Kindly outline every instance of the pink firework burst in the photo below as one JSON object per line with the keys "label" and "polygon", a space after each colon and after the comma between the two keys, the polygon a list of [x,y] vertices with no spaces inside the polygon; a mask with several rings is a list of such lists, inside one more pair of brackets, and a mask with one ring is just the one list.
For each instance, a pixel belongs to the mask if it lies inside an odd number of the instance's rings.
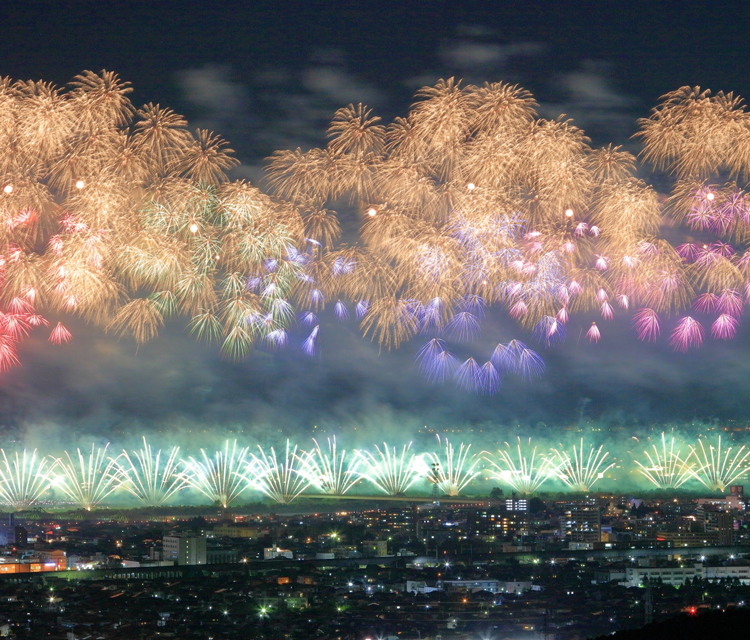
{"label": "pink firework burst", "polygon": [[679,320],[680,321],[670,335],[669,344],[672,345],[675,351],[685,352],[691,347],[701,347],[704,337],[704,330],[701,324],[689,315]]}
{"label": "pink firework burst", "polygon": [[601,314],[604,319],[610,321],[614,318],[614,314],[613,307],[607,302],[603,302],[600,308]]}
{"label": "pink firework burst", "polygon": [[29,314],[27,317],[27,322],[33,327],[45,326],[49,326],[49,322],[42,316],[38,314]]}
{"label": "pink firework burst", "polygon": [[723,313],[712,323],[711,334],[714,339],[728,340],[734,338],[736,334],[739,322],[736,317],[726,313]]}
{"label": "pink firework burst", "polygon": [[14,340],[20,340],[28,336],[32,326],[28,320],[29,315],[23,314],[15,314],[11,313],[6,315],[2,319],[2,325],[3,331],[13,337]]}
{"label": "pink firework burst", "polygon": [[561,249],[564,253],[568,254],[572,254],[575,253],[576,249],[576,245],[575,244],[572,240],[568,240],[562,244]]}
{"label": "pink firework burst", "polygon": [[557,320],[563,324],[565,324],[568,322],[569,316],[568,312],[566,307],[562,307],[556,314]]}
{"label": "pink firework burst", "polygon": [[14,297],[11,301],[8,307],[12,315],[13,314],[25,314],[30,313],[34,311],[34,307],[30,302],[23,298],[19,297]]}
{"label": "pink firework burst", "polygon": [[629,269],[633,269],[641,263],[641,261],[639,258],[632,256],[625,256],[622,258],[622,262],[625,267]]}
{"label": "pink firework burst", "polygon": [[710,247],[712,251],[721,256],[726,258],[730,258],[736,253],[734,247],[730,244],[719,241],[714,241],[716,242],[711,243]]}
{"label": "pink firework burst", "polygon": [[693,307],[700,313],[711,313],[716,310],[718,302],[718,296],[711,293],[706,293],[697,297],[693,303]]}
{"label": "pink firework burst", "polygon": [[21,364],[18,358],[18,354],[16,350],[16,340],[11,336],[5,333],[0,333],[0,371],[6,371],[10,368]]}
{"label": "pink firework burst", "polygon": [[67,343],[71,341],[73,336],[62,324],[63,323],[58,323],[51,333],[48,340],[54,344],[58,344]]}
{"label": "pink firework burst", "polygon": [[59,235],[54,235],[49,238],[48,245],[54,254],[58,256],[62,256],[63,250],[63,241]]}
{"label": "pink firework burst", "polygon": [[725,314],[731,315],[737,318],[742,314],[743,306],[743,301],[739,292],[732,289],[724,289],[718,298],[717,308]]}
{"label": "pink firework burst", "polygon": [[695,263],[700,267],[708,269],[716,265],[721,259],[721,253],[712,245],[702,245],[697,250],[695,258]]}
{"label": "pink firework burst", "polygon": [[714,225],[714,211],[711,205],[700,203],[689,211],[686,217],[687,222],[690,227],[695,230],[702,230],[711,229]]}
{"label": "pink firework burst", "polygon": [[5,371],[14,366],[21,365],[17,355],[16,344],[16,340],[11,336],[7,334],[0,334],[0,371]]}
{"label": "pink firework burst", "polygon": [[591,326],[586,335],[592,343],[598,343],[601,337],[601,333],[594,321]]}
{"label": "pink firework burst", "polygon": [[735,221],[730,208],[722,207],[715,210],[713,217],[711,228],[712,232],[718,235],[725,235],[734,227]]}
{"label": "pink firework burst", "polygon": [[643,308],[634,314],[633,324],[638,334],[638,338],[642,341],[655,341],[660,332],[660,323],[658,315],[653,309],[647,308]]}
{"label": "pink firework burst", "polygon": [[690,262],[694,261],[698,254],[699,249],[699,245],[692,243],[685,243],[676,247],[676,251],[685,261]]}
{"label": "pink firework burst", "polygon": [[509,311],[509,314],[512,318],[517,319],[522,317],[526,315],[528,311],[528,308],[525,302],[520,300],[513,304]]}
{"label": "pink firework burst", "polygon": [[732,219],[733,225],[738,222],[743,224],[747,224],[750,213],[748,206],[748,202],[747,195],[740,190],[735,190],[732,194],[727,197],[721,207],[723,214]]}

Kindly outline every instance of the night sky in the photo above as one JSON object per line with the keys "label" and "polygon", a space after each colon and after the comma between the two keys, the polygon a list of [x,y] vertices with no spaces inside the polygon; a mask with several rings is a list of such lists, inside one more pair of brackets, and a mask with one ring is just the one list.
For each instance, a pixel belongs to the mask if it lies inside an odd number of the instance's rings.
{"label": "night sky", "polygon": [[[323,145],[326,126],[336,108],[364,101],[387,121],[405,113],[417,88],[452,75],[469,82],[502,81],[518,83],[534,93],[544,118],[567,114],[599,145],[611,142],[639,151],[631,136],[662,94],[686,84],[750,95],[749,5],[739,2],[331,2],[10,2],[4,3],[0,36],[0,74],[22,79],[43,79],[63,85],[83,69],[115,71],[134,85],[133,103],[158,102],[186,115],[191,125],[211,128],[229,140],[243,164],[232,175],[259,182],[264,158],[275,149]],[[539,349],[547,364],[546,377],[532,385],[508,382],[495,398],[470,395],[451,387],[434,387],[422,379],[413,361],[418,341],[392,353],[382,353],[356,330],[324,319],[320,356],[311,360],[300,353],[298,335],[285,353],[257,353],[241,364],[224,362],[213,348],[196,344],[179,321],[168,326],[158,340],[139,348],[78,322],[69,323],[76,339],[67,347],[51,348],[41,335],[21,344],[22,367],[0,375],[0,421],[7,437],[30,429],[37,433],[136,433],[185,428],[223,433],[237,428],[309,435],[317,428],[372,434],[384,427],[403,433],[424,425],[498,428],[520,424],[547,429],[587,420],[643,425],[700,420],[750,420],[750,330],[745,322],[736,340],[727,344],[710,341],[698,352],[674,355],[663,338],[656,346],[640,344],[622,316],[597,346],[581,337],[592,318],[580,317],[570,323],[567,343],[553,350]],[[497,342],[515,337],[535,345],[530,335],[499,318],[484,324],[482,338],[458,354],[486,360]],[[642,175],[659,186],[663,177]],[[354,214],[341,210],[345,226]]]}

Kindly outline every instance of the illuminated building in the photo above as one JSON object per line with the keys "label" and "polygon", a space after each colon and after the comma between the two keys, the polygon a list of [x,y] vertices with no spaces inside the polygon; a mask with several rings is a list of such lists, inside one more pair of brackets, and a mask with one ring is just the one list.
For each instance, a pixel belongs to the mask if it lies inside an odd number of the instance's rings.
{"label": "illuminated building", "polygon": [[601,512],[598,507],[586,506],[568,508],[560,520],[560,532],[562,537],[569,543],[597,543],[601,541]]}
{"label": "illuminated building", "polygon": [[178,565],[202,565],[207,564],[207,549],[205,537],[171,536],[164,536],[163,541],[163,552],[164,560],[172,560]]}

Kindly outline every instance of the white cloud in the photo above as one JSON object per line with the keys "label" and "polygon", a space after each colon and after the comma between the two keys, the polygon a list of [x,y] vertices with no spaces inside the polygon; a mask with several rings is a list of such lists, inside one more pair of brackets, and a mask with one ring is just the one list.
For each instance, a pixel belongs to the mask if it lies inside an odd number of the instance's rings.
{"label": "white cloud", "polygon": [[441,57],[448,66],[457,68],[458,70],[472,72],[470,71],[489,67],[499,69],[505,66],[513,58],[538,56],[545,51],[545,46],[540,43],[530,42],[523,42],[504,45],[478,42],[469,40],[461,40],[443,47],[441,51]]}
{"label": "white cloud", "polygon": [[246,86],[230,79],[230,70],[223,66],[209,65],[198,69],[184,70],[178,74],[178,79],[186,99],[192,104],[205,111],[209,117],[220,117],[238,113],[245,109],[247,101]]}
{"label": "white cloud", "polygon": [[631,106],[633,100],[615,91],[607,74],[608,69],[605,65],[588,62],[583,68],[577,71],[563,75],[558,83],[567,91],[571,101],[578,106],[596,109],[617,109]]}

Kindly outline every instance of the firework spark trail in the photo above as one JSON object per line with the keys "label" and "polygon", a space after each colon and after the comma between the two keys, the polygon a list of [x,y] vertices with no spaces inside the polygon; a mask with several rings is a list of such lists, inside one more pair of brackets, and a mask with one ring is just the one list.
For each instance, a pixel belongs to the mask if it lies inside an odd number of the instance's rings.
{"label": "firework spark trail", "polygon": [[590,491],[595,483],[604,477],[605,472],[616,464],[613,460],[607,466],[603,466],[610,453],[602,452],[603,445],[596,450],[592,444],[586,457],[584,450],[584,439],[581,437],[580,448],[574,445],[572,451],[572,457],[568,451],[552,449],[557,477],[567,486],[575,491]]}
{"label": "firework spark trail", "polygon": [[243,468],[247,461],[248,447],[238,448],[236,439],[231,443],[227,440],[223,451],[216,451],[212,459],[201,447],[201,459],[190,457],[187,461],[183,461],[183,469],[181,475],[187,485],[195,489],[210,499],[213,503],[217,503],[226,509],[249,485],[247,479],[242,473]]}
{"label": "firework spark trail", "polygon": [[345,450],[338,450],[335,436],[328,439],[328,446],[327,451],[323,450],[314,438],[315,447],[313,450],[304,452],[300,455],[301,467],[299,473],[307,479],[310,484],[324,493],[339,496],[345,494],[360,481],[360,477],[357,473],[357,468],[361,462],[361,458],[354,454],[347,459]]}
{"label": "firework spark trail", "polygon": [[600,331],[594,321],[586,334],[590,341],[597,344],[601,337]]}
{"label": "firework spark trail", "polygon": [[397,453],[396,446],[391,450],[385,442],[382,448],[375,444],[377,455],[365,450],[358,450],[357,455],[361,458],[362,463],[358,470],[358,475],[369,482],[380,491],[388,495],[395,496],[403,495],[424,473],[422,459],[410,452],[412,443],[410,442],[403,446],[401,453]]}
{"label": "firework spark trail", "polygon": [[277,458],[275,450],[272,446],[268,455],[259,444],[258,447],[260,455],[251,454],[252,459],[246,466],[243,477],[257,489],[276,502],[283,505],[290,504],[311,484],[312,480],[307,475],[304,457],[297,454],[297,445],[290,449],[290,441],[287,439],[285,457],[281,463]]}
{"label": "firework spark trail", "polygon": [[655,341],[660,333],[660,327],[658,315],[651,309],[645,308],[640,310],[633,316],[633,324],[636,329],[639,339],[643,341]]}
{"label": "firework spark trail", "polygon": [[52,482],[51,475],[52,469],[46,456],[38,458],[36,449],[30,454],[24,449],[20,456],[17,451],[9,460],[5,451],[1,449],[2,457],[2,462],[0,462],[0,500],[11,507],[19,510],[28,508],[37,503],[49,488]]}
{"label": "firework spark trail", "polygon": [[691,347],[697,347],[701,346],[704,336],[704,330],[701,324],[690,316],[686,316],[680,320],[670,336],[669,344],[673,346],[675,351],[685,352]]}
{"label": "firework spark trail", "polygon": [[117,468],[117,463],[111,458],[106,457],[109,443],[104,447],[97,447],[94,443],[87,459],[78,448],[75,462],[68,451],[64,451],[64,458],[57,458],[51,473],[57,472],[61,473],[53,481],[53,486],[61,491],[80,508],[90,511],[119,487]]}
{"label": "firework spark trail", "polygon": [[[484,451],[472,457],[470,444],[462,443],[456,448],[449,440],[438,437],[440,450],[416,455],[410,442],[399,449],[384,443],[369,450],[359,449],[349,456],[333,436],[324,445],[313,439],[314,448],[302,451],[287,440],[285,456],[280,459],[273,447],[251,455],[247,447],[240,448],[235,441],[227,440],[223,449],[210,456],[208,450],[200,449],[201,457],[178,460],[177,446],[165,452],[152,450],[144,436],[140,451],[124,451],[118,458],[107,457],[108,447],[93,447],[89,456],[78,450],[77,457],[66,452],[62,457],[49,456],[50,464],[35,452],[18,452],[13,457],[0,449],[0,500],[21,509],[36,503],[47,488],[58,490],[81,507],[92,510],[119,487],[151,506],[162,505],[187,486],[217,503],[228,506],[245,490],[254,488],[280,504],[289,504],[310,490],[340,497],[350,492],[362,479],[386,495],[404,495],[423,477],[446,495],[455,496],[469,488],[479,475],[481,462],[490,478],[504,482],[525,495],[533,494],[548,479],[559,478],[571,491],[589,491],[615,463],[601,447],[585,446],[584,437],[571,449],[551,449],[548,455],[540,454],[531,441],[508,445],[494,453]],[[675,437],[661,433],[661,442],[653,441],[640,460],[632,458],[632,470],[652,485],[667,490],[679,488],[693,479],[712,491],[721,491],[750,472],[750,450],[741,445],[724,446],[721,436],[713,446],[701,436],[684,456]]]}
{"label": "firework spark trail", "polygon": [[468,457],[472,444],[466,445],[462,442],[456,451],[447,438],[443,442],[438,434],[437,439],[443,453],[431,452],[425,457],[420,459],[424,467],[423,474],[447,496],[457,496],[480,474],[480,470],[476,468],[481,459],[476,456]]}
{"label": "firework spark trail", "polygon": [[743,445],[732,455],[733,446],[728,447],[722,452],[721,436],[719,436],[717,445],[710,444],[707,449],[702,438],[698,437],[698,446],[690,446],[690,457],[694,458],[697,466],[688,469],[691,476],[697,480],[711,491],[725,491],[728,486],[739,480],[747,474],[750,469],[750,450]]}
{"label": "firework spark trail", "polygon": [[[363,104],[339,109],[329,131],[331,140],[326,149],[278,151],[269,160],[270,183],[280,196],[319,210],[346,194],[363,211],[362,246],[319,258],[328,267],[327,278],[315,277],[330,299],[369,300],[361,322],[362,331],[387,348],[396,348],[419,333],[437,334],[418,354],[421,371],[434,382],[444,382],[456,367],[442,338],[463,342],[477,338],[486,309],[502,307],[526,329],[535,327],[538,340],[548,347],[563,339],[570,313],[598,309],[606,321],[615,315],[610,298],[626,309],[650,296],[649,273],[662,273],[661,300],[652,305],[669,312],[679,305],[664,297],[682,296],[679,256],[648,249],[662,217],[655,191],[635,179],[635,158],[615,146],[592,151],[581,131],[565,121],[538,119],[533,98],[521,88],[500,83],[464,87],[452,78],[421,89],[411,112],[384,128]],[[459,369],[457,383],[469,391],[494,392],[504,371],[493,358],[494,372],[471,357]],[[534,377],[543,367],[527,354],[524,377]],[[351,268],[342,273],[344,255]],[[335,214],[326,208],[325,220]]]}
{"label": "firework spark trail", "polygon": [[544,369],[544,363],[537,353],[530,349],[523,343],[517,340],[512,340],[506,344],[498,344],[492,356],[491,360],[501,373],[508,373],[520,375],[522,379],[529,381],[536,377],[540,377],[543,373]]}
{"label": "firework spark trail", "polygon": [[[114,73],[85,71],[64,90],[43,82],[0,81],[0,196],[3,222],[0,235],[0,370],[18,364],[17,345],[32,329],[50,324],[43,315],[78,315],[115,333],[131,335],[139,344],[155,337],[168,317],[186,315],[196,336],[218,342],[227,357],[244,357],[255,344],[282,345],[308,257],[304,250],[304,223],[297,209],[273,201],[243,181],[229,182],[224,172],[236,164],[225,142],[209,131],[189,132],[185,119],[168,109],[150,104],[136,110],[127,96],[133,90]],[[72,335],[59,321],[48,338],[54,345],[71,341]],[[255,315],[270,314],[270,321],[258,326],[247,322]]]}
{"label": "firework spark trail", "polygon": [[438,338],[434,338],[420,348],[416,358],[419,363],[420,370],[426,378],[433,382],[440,383],[453,375],[458,367],[458,359],[447,350],[445,342]]}
{"label": "firework spark trail", "polygon": [[522,495],[529,496],[536,492],[547,479],[556,475],[556,470],[553,463],[553,457],[537,455],[537,446],[531,448],[531,438],[525,447],[523,447],[519,436],[515,453],[507,442],[505,450],[501,449],[497,451],[497,460],[491,452],[483,452],[482,457],[490,466],[490,477],[507,483]]}
{"label": "firework spark trail", "polygon": [[680,448],[675,451],[676,439],[672,436],[667,447],[666,433],[662,432],[661,437],[661,448],[653,444],[653,456],[648,450],[644,450],[643,454],[648,460],[647,464],[634,460],[639,472],[650,482],[655,486],[661,489],[677,489],[692,477],[693,470],[687,455],[685,461],[680,456]]}
{"label": "firework spark trail", "polygon": [[[683,87],[663,97],[648,119],[642,119],[640,135],[644,142],[643,158],[658,167],[668,169],[676,178],[666,212],[677,222],[685,225],[687,231],[701,231],[704,235],[713,234],[715,239],[700,245],[689,240],[676,248],[685,266],[682,277],[695,292],[694,307],[700,314],[721,314],[713,321],[711,334],[714,339],[730,339],[735,335],[743,304],[741,291],[748,288],[747,245],[749,223],[747,201],[747,169],[750,158],[746,150],[748,114],[739,97],[721,92],[715,94],[697,87]],[[698,345],[703,336],[698,334],[698,325],[684,317],[673,335],[673,343],[678,350]]]}
{"label": "firework spark trail", "polygon": [[310,334],[305,340],[302,347],[304,353],[309,356],[314,356],[316,351],[316,340],[319,330],[319,325],[316,325]]}
{"label": "firework spark trail", "polygon": [[133,495],[144,505],[154,507],[163,505],[188,485],[187,479],[180,469],[181,464],[178,455],[180,447],[176,446],[171,449],[166,459],[162,463],[162,453],[161,449],[154,454],[151,446],[143,436],[143,448],[138,451],[132,451],[135,461],[125,449],[115,461],[117,468],[119,486]]}
{"label": "firework spark trail", "polygon": [[[661,322],[691,307],[709,319],[681,316],[667,339],[679,351],[701,346],[708,320],[712,339],[726,340],[736,336],[750,283],[750,209],[746,177],[750,172],[750,116],[737,96],[684,87],[665,95],[649,117],[640,121],[644,160],[675,174],[673,192],[663,209],[655,190],[637,178],[636,158],[615,145],[593,150],[584,134],[569,121],[540,119],[533,96],[521,88],[501,83],[464,86],[452,77],[420,90],[409,113],[385,126],[365,105],[350,105],[335,112],[326,148],[275,152],[268,162],[268,182],[278,197],[273,199],[244,181],[229,181],[226,172],[237,163],[223,139],[208,131],[189,132],[187,121],[170,109],[151,104],[136,108],[130,101],[131,87],[114,73],[85,71],[64,89],[42,82],[0,80],[0,330],[0,371],[18,365],[18,343],[49,322],[46,316],[78,316],[141,343],[155,338],[168,319],[184,316],[194,336],[215,343],[227,358],[244,358],[257,346],[273,351],[289,344],[296,323],[312,330],[301,348],[314,355],[321,324],[316,317],[329,303],[333,317],[343,321],[355,314],[364,334],[390,350],[420,335],[463,342],[475,340],[489,311],[506,313],[548,348],[564,338],[566,325],[579,314],[597,311],[606,321],[614,318],[613,300],[623,310],[636,309],[632,322],[640,340],[658,340]],[[524,352],[513,365],[500,356],[464,359],[457,383],[472,392],[494,393],[508,370],[528,379],[541,374],[544,365],[534,352]],[[435,383],[448,380],[459,366],[442,341],[420,353],[420,370]],[[347,199],[364,215],[358,243],[345,246],[333,203]],[[666,215],[685,236],[713,234],[704,245],[687,240],[675,247],[658,235]],[[57,346],[73,338],[63,324],[56,321],[48,339]],[[587,334],[591,341],[605,341],[598,327]]]}

